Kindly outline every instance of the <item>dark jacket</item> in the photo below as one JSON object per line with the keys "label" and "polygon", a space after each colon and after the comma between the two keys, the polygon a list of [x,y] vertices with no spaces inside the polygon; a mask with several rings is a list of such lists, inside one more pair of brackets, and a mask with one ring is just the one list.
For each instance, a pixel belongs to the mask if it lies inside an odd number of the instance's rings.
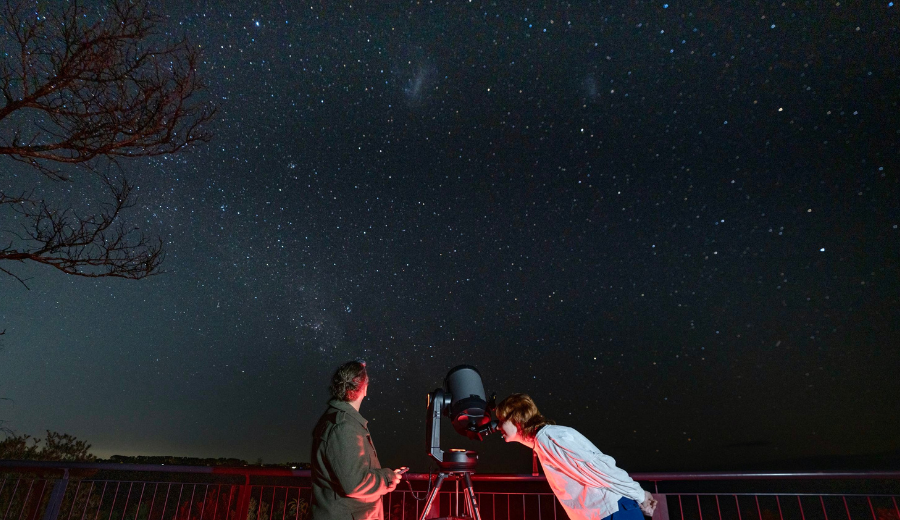
{"label": "dark jacket", "polygon": [[383,520],[382,496],[391,490],[393,470],[381,467],[365,420],[349,403],[332,399],[313,431],[313,439],[311,461],[312,501],[312,520]]}

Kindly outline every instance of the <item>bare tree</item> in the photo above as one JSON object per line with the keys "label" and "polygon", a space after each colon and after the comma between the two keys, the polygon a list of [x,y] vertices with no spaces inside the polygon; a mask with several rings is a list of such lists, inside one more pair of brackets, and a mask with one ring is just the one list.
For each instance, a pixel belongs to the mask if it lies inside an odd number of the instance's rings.
{"label": "bare tree", "polygon": [[75,0],[48,3],[38,0],[0,0],[0,84],[0,155],[27,165],[37,176],[60,182],[73,182],[73,164],[101,178],[104,193],[85,215],[68,203],[53,203],[27,187],[0,193],[0,271],[25,283],[4,261],[30,261],[48,265],[71,275],[138,279],[157,273],[164,256],[162,242],[122,223],[121,213],[135,204],[133,186],[108,172],[121,170],[121,159],[178,153],[191,144],[210,140],[205,126],[216,111],[212,105],[199,99],[205,87],[197,76],[198,50],[183,39],[173,40],[155,32],[162,19],[149,12],[147,0],[111,0],[101,9],[90,10]]}

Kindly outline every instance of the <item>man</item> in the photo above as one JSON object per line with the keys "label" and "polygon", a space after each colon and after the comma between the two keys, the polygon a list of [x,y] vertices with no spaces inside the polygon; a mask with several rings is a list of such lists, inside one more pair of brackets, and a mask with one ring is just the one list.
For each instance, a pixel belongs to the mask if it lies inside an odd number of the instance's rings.
{"label": "man", "polygon": [[312,500],[312,520],[383,520],[382,496],[394,490],[401,479],[401,471],[381,467],[367,427],[367,422],[359,413],[360,404],[367,394],[368,378],[364,362],[352,361],[340,366],[332,378],[330,392],[332,397],[325,412],[314,428],[311,460]]}

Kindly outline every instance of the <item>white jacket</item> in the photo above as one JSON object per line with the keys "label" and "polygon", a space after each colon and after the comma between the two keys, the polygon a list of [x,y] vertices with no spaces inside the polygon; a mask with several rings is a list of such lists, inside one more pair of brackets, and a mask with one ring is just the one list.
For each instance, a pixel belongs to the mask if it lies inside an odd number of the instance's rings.
{"label": "white jacket", "polygon": [[623,496],[641,503],[646,499],[645,491],[623,470],[617,467],[614,458],[604,454],[592,443],[576,430],[564,426],[548,425],[541,428],[536,435],[534,449],[545,471],[547,480],[554,493],[572,520],[599,520],[618,511],[618,500]]}

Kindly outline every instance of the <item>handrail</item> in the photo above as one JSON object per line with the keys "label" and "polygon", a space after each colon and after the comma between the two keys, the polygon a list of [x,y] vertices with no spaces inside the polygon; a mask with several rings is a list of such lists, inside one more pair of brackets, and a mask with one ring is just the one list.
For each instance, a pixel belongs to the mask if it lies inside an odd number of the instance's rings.
{"label": "handrail", "polygon": [[[310,470],[279,468],[251,467],[187,466],[181,465],[97,463],[53,461],[0,460],[0,468],[6,468],[24,470],[59,470],[70,469],[151,472],[160,472],[229,475],[283,477],[310,477]],[[634,479],[640,481],[713,480],[799,479],[900,479],[900,471],[825,471],[821,472],[675,472],[634,473],[629,475]],[[474,473],[472,479],[478,481],[544,481],[546,477],[527,474],[484,474]],[[407,473],[404,478],[412,480],[428,480],[429,473]]]}
{"label": "handrail", "polygon": [[[97,463],[56,461],[0,460],[0,509],[4,520],[77,520],[87,518],[154,520],[304,520],[309,511],[311,487],[310,470],[280,467]],[[742,510],[757,513],[742,518],[764,518],[764,508],[779,520],[796,520],[795,509],[802,520],[818,518],[803,516],[804,508],[822,511],[826,518],[846,518],[850,520],[900,520],[899,471],[747,472],[725,472],[631,473],[635,480],[651,483],[661,504],[653,520],[705,520],[731,518],[735,512],[740,520]],[[473,474],[471,480],[483,482],[477,493],[479,503],[489,503],[492,520],[505,513],[507,520],[558,519],[563,506],[554,499],[544,476],[527,474]],[[429,487],[427,481],[436,474],[405,474],[410,489],[396,489],[385,496],[385,511],[402,520],[418,517],[421,503],[415,492],[424,493]],[[777,493],[764,484],[765,492],[751,492],[748,480],[786,480]],[[658,489],[663,481],[686,481],[688,492]],[[459,512],[459,489],[447,492],[444,505]],[[812,480],[819,480],[827,492],[810,492]],[[847,488],[835,494],[835,483]],[[711,488],[744,488],[713,492]]]}

